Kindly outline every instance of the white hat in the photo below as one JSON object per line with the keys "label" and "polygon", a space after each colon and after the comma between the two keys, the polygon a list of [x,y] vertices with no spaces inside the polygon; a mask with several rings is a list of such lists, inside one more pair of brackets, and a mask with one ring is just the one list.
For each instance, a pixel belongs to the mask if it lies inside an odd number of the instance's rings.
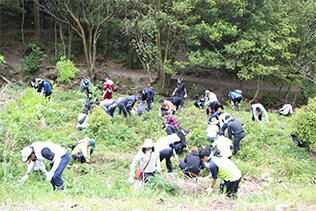
{"label": "white hat", "polygon": [[153,141],[150,139],[145,139],[143,146],[143,148],[147,148],[154,147]]}
{"label": "white hat", "polygon": [[22,162],[26,162],[31,154],[32,154],[33,150],[29,145],[28,147],[26,147],[21,151],[22,157]]}

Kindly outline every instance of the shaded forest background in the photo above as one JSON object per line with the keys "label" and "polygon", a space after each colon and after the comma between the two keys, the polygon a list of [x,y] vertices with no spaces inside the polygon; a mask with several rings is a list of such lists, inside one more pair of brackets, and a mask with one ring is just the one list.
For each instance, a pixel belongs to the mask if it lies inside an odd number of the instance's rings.
{"label": "shaded forest background", "polygon": [[[3,61],[2,72],[10,76],[17,75],[32,76],[54,69],[58,61],[69,59],[79,67],[81,76],[88,76],[95,80],[103,80],[104,67],[109,64],[114,64],[118,67],[136,74],[146,75],[149,82],[161,90],[168,90],[173,76],[180,75],[194,79],[191,88],[195,89],[195,84],[211,83],[217,88],[222,87],[223,94],[231,88],[244,88],[249,90],[249,98],[255,100],[259,95],[266,105],[277,99],[282,103],[286,101],[292,103],[298,98],[302,103],[309,97],[315,96],[316,70],[315,66],[316,56],[316,2],[312,0],[297,1],[293,0],[185,0],[139,0],[135,1],[125,0],[118,1],[110,0],[58,0],[54,1],[30,0],[0,0],[0,55]],[[266,93],[274,86],[274,98]],[[52,80],[56,80],[57,74],[48,74]],[[196,96],[199,91],[196,87]]]}

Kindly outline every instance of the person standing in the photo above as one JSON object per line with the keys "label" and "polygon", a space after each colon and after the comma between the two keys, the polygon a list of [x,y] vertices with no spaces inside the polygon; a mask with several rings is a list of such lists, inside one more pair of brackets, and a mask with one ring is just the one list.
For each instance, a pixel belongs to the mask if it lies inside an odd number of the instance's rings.
{"label": "person standing", "polygon": [[269,123],[269,119],[268,114],[266,110],[262,104],[258,103],[254,104],[251,105],[252,111],[252,120],[255,121],[261,122],[262,120],[262,116],[264,113],[266,120],[266,122]]}
{"label": "person standing", "polygon": [[102,98],[104,100],[108,99],[112,99],[112,94],[114,90],[114,83],[110,78],[110,76],[106,74],[105,81],[103,85],[103,92],[104,90]]}
{"label": "person standing", "polygon": [[[159,154],[157,153],[152,140],[150,139],[145,139],[144,143],[142,147],[138,152],[134,158],[130,166],[129,181],[132,184],[134,184],[134,178],[136,175],[137,179],[141,180],[145,183],[147,182],[149,178],[155,175],[155,173],[160,171],[160,165]],[[135,169],[136,165],[140,165],[139,166],[135,176]]]}
{"label": "person standing", "polygon": [[238,119],[234,118],[230,117],[232,116],[227,115],[225,119],[226,119],[227,126],[228,132],[228,138],[232,140],[232,136],[234,136],[234,140],[233,144],[234,148],[233,154],[235,154],[239,152],[240,150],[240,141],[245,137],[245,133],[242,126],[241,122]]}
{"label": "person standing", "polygon": [[53,190],[64,190],[64,183],[62,179],[62,174],[64,170],[69,162],[70,158],[69,154],[65,148],[53,143],[49,142],[34,142],[29,146],[25,147],[21,152],[22,156],[22,162],[27,162],[29,163],[37,161],[44,162],[42,161],[46,160],[51,162],[51,167],[50,171],[46,175],[46,180],[52,184]]}
{"label": "person standing", "polygon": [[89,79],[82,79],[80,83],[80,92],[86,92],[88,100],[90,101],[92,100],[92,96],[91,83]]}
{"label": "person standing", "polygon": [[214,152],[211,152],[207,149],[203,149],[200,153],[200,157],[207,165],[209,169],[210,173],[210,178],[212,178],[211,186],[207,189],[207,195],[211,194],[217,182],[218,177],[219,178],[223,181],[223,185],[221,187],[221,192],[227,194],[225,195],[229,198],[236,198],[240,181],[242,176],[241,172],[237,166],[229,159],[225,157],[221,157],[213,156]]}

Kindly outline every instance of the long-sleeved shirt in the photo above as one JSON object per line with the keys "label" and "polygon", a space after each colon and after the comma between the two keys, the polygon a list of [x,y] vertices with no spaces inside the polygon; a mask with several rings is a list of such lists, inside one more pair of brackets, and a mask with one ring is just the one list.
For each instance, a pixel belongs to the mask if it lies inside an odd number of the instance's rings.
{"label": "long-sleeved shirt", "polygon": [[[265,116],[267,123],[269,123],[269,119],[268,114],[266,110],[263,106],[262,104],[258,103],[257,104],[253,104],[252,107],[252,112],[255,119],[255,120],[259,121],[258,116],[258,115],[263,113]],[[258,108],[261,111],[257,111]]]}
{"label": "long-sleeved shirt", "polygon": [[78,143],[76,147],[72,150],[72,155],[79,153],[83,153],[82,154],[87,161],[91,160],[90,159],[91,154],[90,153],[90,148],[92,147],[88,147],[88,146],[90,139],[88,138],[86,138],[84,139]]}
{"label": "long-sleeved shirt", "polygon": [[290,104],[287,104],[283,105],[283,106],[279,111],[280,114],[287,116],[288,115],[292,115],[293,113],[293,109],[291,105]]}
{"label": "long-sleeved shirt", "polygon": [[37,160],[40,161],[48,160],[49,161],[53,163],[53,165],[50,172],[55,172],[60,164],[61,158],[63,156],[67,153],[67,150],[65,148],[53,143],[49,142],[35,142],[29,146],[33,148]]}
{"label": "long-sleeved shirt", "polygon": [[125,106],[127,110],[132,110],[133,107],[136,101],[136,96],[134,95],[130,95],[132,96],[128,96],[121,99],[120,103],[124,105]]}
{"label": "long-sleeved shirt", "polygon": [[228,133],[228,138],[231,139],[233,135],[235,136],[240,134],[244,132],[241,122],[237,119],[233,119],[231,120],[227,123]]}
{"label": "long-sleeved shirt", "polygon": [[105,81],[103,87],[104,92],[103,96],[103,100],[108,99],[112,99],[112,93],[114,90],[114,84],[112,80],[109,79]]}
{"label": "long-sleeved shirt", "polygon": [[[156,150],[153,152],[151,152],[151,156],[150,156],[150,152],[144,153],[143,153],[141,149],[134,158],[130,166],[130,174],[131,176],[134,175],[136,165],[139,164],[139,166],[145,174],[146,173],[152,173],[156,171],[160,171],[160,161],[159,154]],[[145,170],[144,168],[148,162],[147,168],[146,166]],[[149,159],[150,158],[150,161]]]}
{"label": "long-sleeved shirt", "polygon": [[178,133],[174,133],[174,134],[163,137],[158,140],[155,144],[155,149],[158,153],[159,152],[169,147],[176,142],[177,142],[181,141],[180,137],[176,134]]}
{"label": "long-sleeved shirt", "polygon": [[46,167],[45,166],[44,161],[35,160],[37,161],[32,161],[29,163],[28,164],[27,170],[26,173],[29,174],[30,174],[33,169],[35,170],[39,170],[45,173],[47,173]]}
{"label": "long-sleeved shirt", "polygon": [[173,115],[169,114],[167,117],[166,122],[165,120],[165,125],[169,124],[173,126],[174,126],[177,130],[180,126],[177,121],[175,117]]}

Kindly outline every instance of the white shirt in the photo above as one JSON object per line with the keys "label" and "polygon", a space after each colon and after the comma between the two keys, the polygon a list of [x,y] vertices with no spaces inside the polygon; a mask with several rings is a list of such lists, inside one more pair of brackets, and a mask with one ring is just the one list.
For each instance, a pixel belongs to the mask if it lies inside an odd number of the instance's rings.
{"label": "white shirt", "polygon": [[205,105],[208,105],[213,102],[218,102],[218,99],[215,93],[211,92],[205,96]]}
{"label": "white shirt", "polygon": [[291,105],[289,104],[285,104],[279,111],[279,113],[286,116],[286,115],[293,114],[293,109]]}
{"label": "white shirt", "polygon": [[213,124],[208,124],[206,131],[207,131],[207,136],[213,138],[211,137],[215,138],[217,134],[217,133],[219,130],[218,126]]}
{"label": "white shirt", "polygon": [[[156,171],[160,171],[160,161],[159,154],[155,149],[155,151],[151,153],[151,157],[150,155],[150,151],[145,154],[140,150],[134,158],[130,166],[130,174],[131,176],[134,175],[135,170],[135,166],[138,164],[141,169],[145,168],[142,172],[146,173],[152,173]],[[145,167],[147,165],[146,169]],[[150,161],[149,160],[150,157]],[[148,162],[148,165],[147,164]]]}
{"label": "white shirt", "polygon": [[212,145],[219,150],[220,150],[220,155],[224,157],[225,157],[229,158],[228,157],[232,156],[232,153],[231,148],[233,145],[232,146],[232,141],[228,138],[224,136],[218,136],[215,140],[213,144]]}
{"label": "white shirt", "polygon": [[40,161],[48,160],[42,156],[42,151],[44,148],[48,148],[51,152],[55,154],[53,160],[51,161],[49,160],[51,162],[53,163],[53,168],[52,166],[51,172],[55,172],[58,167],[61,160],[61,157],[65,155],[67,152],[67,150],[65,148],[53,143],[49,142],[35,142],[30,146],[33,147],[35,155],[37,160]]}
{"label": "white shirt", "polygon": [[181,141],[181,140],[177,134],[175,132],[174,134],[163,137],[158,140],[155,144],[155,149],[158,153],[159,152],[167,148],[169,148],[169,145],[174,143],[177,142]]}
{"label": "white shirt", "polygon": [[[265,116],[267,123],[269,123],[269,121],[268,114],[266,110],[263,106],[262,104],[258,103],[257,104],[253,104],[252,107],[252,112],[254,116],[255,120],[259,121],[258,116],[258,115],[263,113]],[[255,109],[259,108],[260,110],[260,112],[256,112],[258,111]]]}

